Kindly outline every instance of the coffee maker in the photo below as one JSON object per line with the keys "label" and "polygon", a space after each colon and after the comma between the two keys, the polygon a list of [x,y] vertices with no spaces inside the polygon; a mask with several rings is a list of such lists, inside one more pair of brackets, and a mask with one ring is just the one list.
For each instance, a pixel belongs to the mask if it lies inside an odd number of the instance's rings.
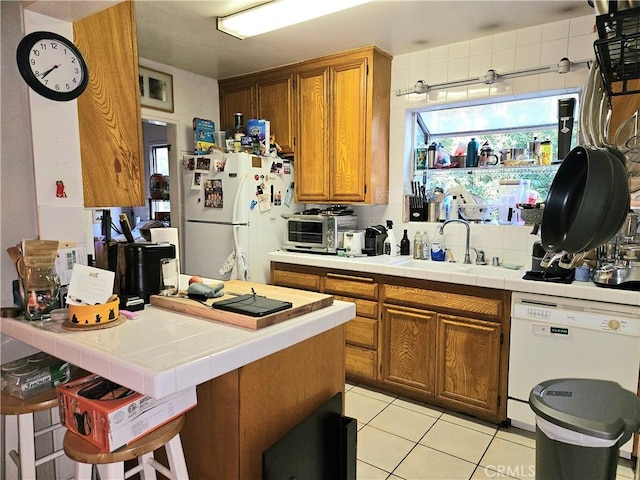
{"label": "coffee maker", "polygon": [[382,255],[384,251],[384,242],[387,237],[387,232],[386,227],[379,225],[370,226],[365,229],[365,246],[362,250],[362,253],[371,256]]}

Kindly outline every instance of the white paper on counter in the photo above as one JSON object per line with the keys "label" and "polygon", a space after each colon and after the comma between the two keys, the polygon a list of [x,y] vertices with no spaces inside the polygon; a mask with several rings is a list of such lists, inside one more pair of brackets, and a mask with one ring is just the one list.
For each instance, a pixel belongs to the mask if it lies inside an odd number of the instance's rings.
{"label": "white paper on counter", "polygon": [[115,273],[111,271],[88,266],[76,263],[73,267],[67,298],[67,303],[74,304],[82,304],[93,305],[106,303],[113,291]]}

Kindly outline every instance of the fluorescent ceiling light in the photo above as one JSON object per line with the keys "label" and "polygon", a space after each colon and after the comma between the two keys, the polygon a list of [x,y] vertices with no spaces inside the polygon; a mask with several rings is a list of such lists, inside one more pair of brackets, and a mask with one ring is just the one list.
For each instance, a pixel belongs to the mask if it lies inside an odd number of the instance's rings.
{"label": "fluorescent ceiling light", "polygon": [[217,29],[241,39],[261,34],[349,8],[365,3],[371,0],[275,0],[263,5],[217,19]]}

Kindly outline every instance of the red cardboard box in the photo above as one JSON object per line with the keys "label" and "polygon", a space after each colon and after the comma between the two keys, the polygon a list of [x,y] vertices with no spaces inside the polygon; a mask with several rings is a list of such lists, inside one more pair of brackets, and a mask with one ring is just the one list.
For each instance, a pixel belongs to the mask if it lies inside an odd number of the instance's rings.
{"label": "red cardboard box", "polygon": [[61,423],[69,430],[81,436],[105,452],[111,452],[137,439],[194,407],[197,402],[195,387],[158,399],[143,395],[114,383],[97,375],[90,375],[58,387],[59,407]]}

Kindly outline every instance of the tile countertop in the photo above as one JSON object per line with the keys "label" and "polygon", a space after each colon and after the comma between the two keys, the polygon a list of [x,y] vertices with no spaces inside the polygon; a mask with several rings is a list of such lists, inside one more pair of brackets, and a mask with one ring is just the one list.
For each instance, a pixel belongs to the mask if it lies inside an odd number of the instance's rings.
{"label": "tile countertop", "polygon": [[83,332],[62,330],[60,323],[42,322],[28,322],[22,319],[0,317],[0,332],[17,340],[139,392],[158,398],[200,384],[345,323],[355,317],[355,304],[335,300],[333,305],[257,330],[250,330],[147,305],[137,319],[129,320],[116,327]]}
{"label": "tile countertop", "polygon": [[301,253],[282,251],[273,251],[268,254],[268,259],[273,262],[278,262],[355,271],[366,273],[387,275],[493,288],[521,292],[623,304],[640,307],[640,292],[598,287],[591,282],[579,282],[575,281],[570,284],[550,283],[522,279],[526,269],[514,270],[501,267],[470,265],[461,263],[435,262],[428,260],[417,260],[407,256],[337,257],[339,256]]}

